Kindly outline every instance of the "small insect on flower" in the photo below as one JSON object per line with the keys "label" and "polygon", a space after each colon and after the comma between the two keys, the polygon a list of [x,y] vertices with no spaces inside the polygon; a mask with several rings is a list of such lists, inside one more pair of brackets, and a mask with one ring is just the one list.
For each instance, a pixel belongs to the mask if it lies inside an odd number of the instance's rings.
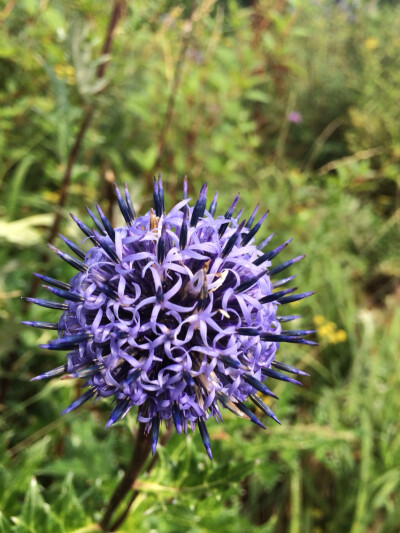
{"label": "small insect on flower", "polygon": [[86,253],[65,237],[61,237],[76,257],[50,246],[55,253],[77,271],[68,284],[36,273],[51,293],[60,298],[62,302],[31,298],[27,299],[38,305],[63,311],[58,323],[24,322],[31,326],[58,331],[59,337],[40,347],[52,350],[68,351],[65,364],[32,379],[37,380],[57,376],[84,379],[85,392],[63,412],[69,412],[91,399],[113,397],[114,406],[106,426],[111,426],[136,405],[138,421],[143,422],[152,440],[152,452],[156,450],[160,424],[163,420],[168,428],[173,421],[178,434],[197,425],[208,455],[212,456],[206,422],[211,416],[222,421],[221,408],[226,408],[238,416],[265,427],[245,402],[250,401],[266,415],[279,423],[271,409],[257,396],[257,392],[277,398],[264,382],[274,379],[301,384],[286,374],[307,375],[299,370],[274,359],[280,343],[317,344],[304,338],[313,330],[282,330],[281,324],[299,317],[277,315],[283,305],[310,296],[312,292],[294,295],[295,288],[272,290],[291,281],[293,276],[271,282],[271,278],[305,257],[300,256],[271,267],[271,261],[289,244],[290,240],[269,251],[262,252],[269,238],[257,247],[254,240],[268,213],[264,213],[255,224],[258,205],[247,221],[234,214],[239,194],[223,216],[216,217],[217,193],[206,210],[207,184],[202,185],[197,201],[191,207],[185,178],[183,199],[166,214],[161,176],[154,183],[154,208],[138,218],[125,185],[124,197],[116,187],[117,202],[127,225],[114,229],[98,205],[98,216],[88,210],[95,227],[91,229],[73,215],[73,219],[92,245]]}

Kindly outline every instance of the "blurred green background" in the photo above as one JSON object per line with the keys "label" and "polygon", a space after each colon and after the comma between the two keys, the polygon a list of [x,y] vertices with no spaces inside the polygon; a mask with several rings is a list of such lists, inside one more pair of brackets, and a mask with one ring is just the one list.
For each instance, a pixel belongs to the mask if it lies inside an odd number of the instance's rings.
{"label": "blurred green background", "polygon": [[[62,363],[63,356],[35,348],[52,334],[20,326],[20,320],[47,320],[52,313],[25,305],[20,298],[32,291],[32,271],[67,280],[73,272],[55,258],[46,256],[46,245],[56,212],[61,216],[61,232],[71,239],[81,239],[68,214],[70,210],[87,222],[85,207],[99,202],[118,225],[111,181],[127,182],[138,212],[150,207],[152,175],[162,170],[169,206],[180,197],[183,175],[188,174],[191,195],[207,180],[210,191],[219,189],[221,214],[238,191],[246,214],[259,202],[271,212],[262,238],[274,231],[273,247],[294,236],[283,260],[305,252],[308,257],[293,269],[301,290],[317,290],[317,294],[292,308],[303,315],[298,327],[316,326],[319,348],[282,346],[281,359],[309,372],[302,388],[281,384],[274,387],[281,400],[269,403],[283,423],[280,427],[268,419],[266,432],[227,413],[224,424],[209,423],[214,459],[209,462],[198,434],[172,438],[159,451],[159,460],[151,471],[141,476],[132,512],[120,531],[254,533],[398,533],[400,529],[400,359],[398,354],[400,337],[399,175],[400,163],[400,6],[398,2],[306,0],[230,0],[103,2],[92,0],[0,0],[0,362],[0,532],[98,532],[97,521],[130,455],[135,432],[134,413],[108,431],[103,429],[111,406],[105,401],[62,417],[59,412],[77,396],[78,385],[69,381],[29,382],[30,378]],[[84,120],[89,118],[66,191],[65,206],[60,206],[60,193],[69,157]],[[123,6],[108,55],[101,53],[114,5]],[[106,65],[105,75],[98,77],[100,64]]]}

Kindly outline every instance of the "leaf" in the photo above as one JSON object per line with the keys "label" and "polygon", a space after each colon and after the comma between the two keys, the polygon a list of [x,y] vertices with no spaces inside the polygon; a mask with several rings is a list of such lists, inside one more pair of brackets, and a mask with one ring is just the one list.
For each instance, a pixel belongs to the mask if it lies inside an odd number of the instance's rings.
{"label": "leaf", "polygon": [[11,533],[12,529],[11,523],[10,522],[4,515],[0,509],[0,531],[3,533]]}
{"label": "leaf", "polygon": [[34,228],[44,226],[49,227],[53,219],[53,214],[41,214],[27,217],[15,221],[9,222],[0,219],[0,240],[2,239],[10,243],[25,246],[31,246],[43,241],[43,237],[42,233]]}
{"label": "leaf", "polygon": [[148,170],[152,169],[157,157],[157,146],[150,146],[146,151],[142,151],[135,149],[131,149],[131,154],[134,160],[140,165],[143,170]]}
{"label": "leaf", "polygon": [[252,90],[248,91],[247,91],[244,96],[247,100],[264,103],[270,103],[272,99],[270,94],[267,93],[263,91],[255,89]]}
{"label": "leaf", "polygon": [[80,500],[76,494],[73,482],[73,476],[71,471],[66,477],[61,487],[58,498],[52,507],[53,510],[62,521],[64,524],[68,525],[68,528],[80,528],[85,524],[86,520],[84,509]]}
{"label": "leaf", "polygon": [[18,206],[18,201],[24,182],[26,176],[35,159],[32,155],[28,154],[19,163],[16,169],[10,185],[10,191],[8,195],[7,202],[7,212],[8,220],[11,221],[13,220]]}
{"label": "leaf", "polygon": [[13,521],[17,526],[15,530],[16,533],[35,532],[39,531],[46,532],[50,530],[46,526],[51,512],[50,507],[42,498],[36,478],[32,478],[21,509],[21,514],[17,517],[12,517]]}

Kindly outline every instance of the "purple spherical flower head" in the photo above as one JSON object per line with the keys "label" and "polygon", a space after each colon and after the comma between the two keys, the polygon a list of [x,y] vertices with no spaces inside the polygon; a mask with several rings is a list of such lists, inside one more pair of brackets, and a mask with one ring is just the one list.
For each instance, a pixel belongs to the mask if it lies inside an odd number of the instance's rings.
{"label": "purple spherical flower head", "polygon": [[67,283],[37,274],[45,283],[48,290],[62,299],[63,303],[33,298],[28,299],[35,304],[64,311],[58,323],[24,322],[29,325],[58,331],[58,338],[40,346],[50,350],[68,351],[65,364],[33,379],[41,379],[56,376],[85,379],[86,391],[63,412],[69,412],[90,399],[113,397],[114,407],[106,426],[111,426],[136,405],[138,419],[151,435],[153,454],[158,440],[159,427],[162,420],[168,426],[173,422],[178,433],[198,427],[208,455],[211,451],[206,422],[211,416],[222,421],[222,407],[265,428],[245,402],[249,400],[268,416],[280,422],[257,393],[276,397],[264,383],[269,378],[300,384],[285,373],[306,375],[301,371],[274,359],[281,342],[315,345],[302,337],[314,332],[309,330],[281,330],[281,324],[298,317],[276,315],[282,305],[307,297],[311,292],[293,295],[295,288],[272,291],[292,280],[294,276],[272,282],[271,278],[304,257],[299,256],[271,268],[271,260],[288,245],[289,241],[263,254],[263,247],[269,239],[257,247],[253,239],[266,218],[267,212],[254,224],[258,205],[248,220],[240,220],[240,212],[234,217],[238,195],[223,216],[214,217],[217,204],[217,194],[206,210],[207,185],[203,185],[194,206],[190,206],[185,179],[183,199],[166,214],[164,207],[164,194],[161,177],[154,184],[154,209],[137,218],[126,185],[124,197],[116,187],[118,204],[127,225],[114,229],[98,205],[98,217],[88,210],[96,229],[90,229],[73,215],[72,217],[92,245],[85,253],[73,242],[61,237],[77,258],[50,246],[53,251],[79,272]]}

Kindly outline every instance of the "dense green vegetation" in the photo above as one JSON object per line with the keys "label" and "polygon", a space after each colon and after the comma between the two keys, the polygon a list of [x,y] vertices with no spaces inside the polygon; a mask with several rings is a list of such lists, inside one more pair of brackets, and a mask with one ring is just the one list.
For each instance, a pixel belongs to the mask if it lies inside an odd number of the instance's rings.
{"label": "dense green vegetation", "polygon": [[[267,421],[266,432],[226,413],[224,425],[209,424],[215,460],[209,462],[198,434],[171,438],[159,450],[158,462],[137,482],[138,496],[121,531],[269,533],[397,533],[400,529],[399,327],[400,319],[399,193],[400,141],[398,93],[400,82],[400,5],[381,2],[344,2],[287,0],[174,2],[141,0],[126,3],[113,36],[111,54],[100,56],[113,2],[41,0],[4,0],[0,5],[0,260],[2,267],[0,282],[0,532],[98,532],[97,521],[129,458],[135,433],[134,413],[108,431],[103,429],[111,406],[104,401],[61,418],[60,412],[78,394],[78,385],[70,381],[29,382],[32,377],[59,364],[63,356],[35,348],[52,336],[20,325],[20,320],[47,320],[52,313],[28,306],[19,298],[32,292],[32,271],[68,280],[72,270],[45,252],[55,214],[60,214],[63,235],[80,239],[67,211],[72,211],[86,220],[85,207],[99,202],[116,218],[111,182],[128,183],[138,212],[150,206],[152,174],[162,170],[169,205],[179,197],[183,176],[187,173],[193,194],[205,180],[211,190],[219,189],[221,212],[239,190],[246,213],[259,201],[270,210],[267,232],[274,232],[273,245],[295,237],[284,259],[306,252],[307,258],[295,268],[300,289],[317,291],[316,295],[292,308],[304,315],[300,327],[317,326],[319,348],[284,346],[285,359],[310,373],[302,388],[281,384],[273,388],[281,400],[270,403],[283,425]],[[64,206],[60,206],[60,193],[69,158],[82,124],[90,116],[73,168]],[[105,75],[99,75],[99,65],[106,63]]]}

